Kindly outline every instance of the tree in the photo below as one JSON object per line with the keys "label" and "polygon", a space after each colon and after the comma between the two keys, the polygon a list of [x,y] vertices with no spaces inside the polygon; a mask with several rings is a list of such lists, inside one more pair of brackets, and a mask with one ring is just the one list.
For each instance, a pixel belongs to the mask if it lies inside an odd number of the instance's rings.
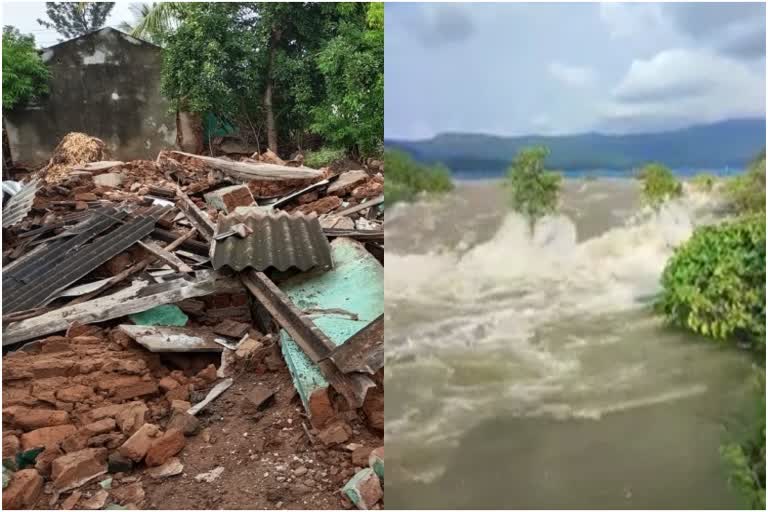
{"label": "tree", "polygon": [[130,5],[129,9],[134,17],[133,23],[124,21],[118,25],[120,29],[136,37],[143,39],[159,46],[163,46],[168,38],[178,27],[179,2],[154,2],[152,3],[135,3]]}
{"label": "tree", "polygon": [[39,24],[49,29],[54,29],[67,39],[77,37],[102,27],[114,6],[113,2],[46,2],[46,14],[51,21],[37,19]]}
{"label": "tree", "polygon": [[34,36],[21,34],[18,29],[11,26],[3,27],[2,46],[2,101],[3,111],[38,99],[48,91],[47,83],[50,73],[38,54],[35,48]]}
{"label": "tree", "polygon": [[549,152],[547,148],[539,146],[521,149],[515,157],[509,169],[505,186],[509,189],[512,208],[528,218],[532,229],[537,219],[551,213],[556,210],[560,193],[561,177],[559,173],[545,169],[544,164]]}
{"label": "tree", "polygon": [[642,168],[639,172],[637,176],[643,183],[642,193],[643,201],[647,204],[654,208],[659,208],[665,201],[682,196],[682,185],[675,177],[671,170],[662,164],[656,163],[651,163]]}
{"label": "tree", "polygon": [[384,70],[384,50],[383,3],[360,4],[340,3],[338,7],[339,19],[334,35],[318,54],[317,62],[324,81],[326,92],[324,101],[313,109],[313,129],[322,134],[334,145],[352,148],[354,153],[363,156],[377,151],[383,138]]}

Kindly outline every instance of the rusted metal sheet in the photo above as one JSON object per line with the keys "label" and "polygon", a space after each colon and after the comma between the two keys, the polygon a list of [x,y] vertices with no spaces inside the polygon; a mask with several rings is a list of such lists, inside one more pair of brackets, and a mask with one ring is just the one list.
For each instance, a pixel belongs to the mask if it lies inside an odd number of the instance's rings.
{"label": "rusted metal sheet", "polygon": [[[141,214],[134,214],[126,221],[122,221],[128,212],[116,212],[105,209],[72,229],[75,235],[50,244],[42,254],[9,272],[3,272],[3,289],[2,302],[4,312],[8,313],[32,308],[43,305],[57,293],[85,276],[97,267],[112,258],[152,232],[157,218],[165,212],[164,208],[154,207]],[[121,223],[117,228],[106,234],[101,234],[116,223]]]}
{"label": "rusted metal sheet", "polygon": [[22,186],[20,190],[9,199],[7,204],[3,207],[2,214],[2,228],[10,227],[16,224],[26,217],[32,207],[35,196],[38,189],[38,181],[35,179]]}
{"label": "rusted metal sheet", "polygon": [[303,271],[315,267],[330,269],[332,265],[330,246],[316,215],[291,214],[281,211],[269,211],[253,208],[246,214],[235,213],[218,218],[216,233],[229,231],[238,224],[245,224],[253,233],[245,237],[230,236],[221,240],[214,240],[211,251],[213,267],[217,269],[227,266],[238,271],[248,268],[262,271],[270,267],[283,271],[295,267]]}
{"label": "rusted metal sheet", "polygon": [[373,374],[384,366],[384,318],[383,314],[334,350],[329,357],[343,373],[358,372]]}

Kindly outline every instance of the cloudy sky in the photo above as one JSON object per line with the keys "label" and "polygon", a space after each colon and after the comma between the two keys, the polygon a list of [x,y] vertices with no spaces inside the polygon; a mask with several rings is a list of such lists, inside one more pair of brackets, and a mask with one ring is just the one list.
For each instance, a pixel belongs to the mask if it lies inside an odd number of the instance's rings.
{"label": "cloudy sky", "polygon": [[[57,44],[62,36],[52,29],[47,29],[35,21],[39,18],[48,21],[45,11],[45,2],[3,2],[0,8],[2,13],[2,25],[12,25],[18,28],[24,34],[33,34],[39,47],[45,47]],[[133,2],[116,2],[105,25],[116,26],[123,21],[133,21],[133,15],[130,11],[130,7]]]}
{"label": "cloudy sky", "polygon": [[662,130],[731,118],[764,117],[766,106],[766,19],[764,3],[592,4],[390,4],[385,5],[385,137],[390,138],[423,139],[445,131],[477,132],[507,135],[576,133],[590,131],[616,133]]}

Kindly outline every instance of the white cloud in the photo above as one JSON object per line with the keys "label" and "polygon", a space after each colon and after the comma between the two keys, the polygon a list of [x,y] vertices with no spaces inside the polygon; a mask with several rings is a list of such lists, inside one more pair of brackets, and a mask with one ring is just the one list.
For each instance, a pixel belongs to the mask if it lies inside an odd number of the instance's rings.
{"label": "white cloud", "polygon": [[610,33],[612,38],[629,37],[649,34],[665,24],[661,6],[657,4],[637,3],[600,3],[600,18],[609,28]]}
{"label": "white cloud", "polygon": [[601,108],[605,122],[621,124],[662,122],[673,119],[688,123],[711,122],[729,118],[757,117],[765,115],[766,102],[765,93],[765,77],[740,61],[703,50],[674,49],[662,51],[648,60],[635,60],[622,80],[612,92],[613,99]]}
{"label": "white cloud", "polygon": [[552,62],[548,68],[549,73],[555,78],[568,85],[581,87],[593,84],[596,80],[596,75],[593,69],[588,67],[573,66],[560,63],[561,62]]}

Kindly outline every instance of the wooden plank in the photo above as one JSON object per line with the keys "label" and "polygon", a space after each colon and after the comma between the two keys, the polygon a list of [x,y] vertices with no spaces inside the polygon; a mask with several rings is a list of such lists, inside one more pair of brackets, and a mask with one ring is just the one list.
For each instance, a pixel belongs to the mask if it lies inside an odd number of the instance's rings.
{"label": "wooden plank", "polygon": [[360,372],[374,374],[384,366],[384,316],[383,314],[355,334],[343,344],[336,348],[329,357],[343,373]]}
{"label": "wooden plank", "polygon": [[[199,241],[200,240],[187,239],[179,246],[201,256],[209,256],[210,247],[209,244]],[[178,238],[178,234],[161,228],[156,227],[152,234],[153,238],[168,242],[172,242]]]}
{"label": "wooden plank", "polygon": [[169,251],[161,247],[156,243],[152,241],[140,241],[139,244],[158,258],[162,260],[176,270],[180,272],[190,273],[194,270],[181,260],[175,255]]}
{"label": "wooden plank", "polygon": [[214,235],[215,227],[205,212],[203,212],[177,185],[176,196],[178,197],[177,206],[193,226],[197,228],[199,233],[210,243]]}
{"label": "wooden plank", "polygon": [[291,167],[280,165],[261,163],[252,163],[233,161],[199,155],[177,151],[172,152],[200,160],[217,169],[225,173],[244,180],[275,180],[298,179],[308,179],[320,177],[324,174],[321,171],[304,167]]}
{"label": "wooden plank", "polygon": [[220,344],[214,341],[215,334],[198,329],[136,325],[119,325],[118,328],[151,352],[163,353],[172,352],[222,352],[223,348]]}
{"label": "wooden plank", "polygon": [[334,215],[341,216],[345,216],[377,205],[383,203],[384,199],[384,195],[381,195],[376,198],[365,202],[334,213]]}
{"label": "wooden plank", "polygon": [[242,284],[235,279],[223,277],[215,272],[199,272],[195,281],[189,281],[181,279],[159,284],[150,284],[145,281],[136,281],[132,285],[113,294],[76,305],[66,306],[34,318],[12,323],[3,332],[2,346],[4,346],[66,330],[74,322],[85,324],[101,322],[140,312],[162,304],[175,303],[185,299],[208,295],[216,293],[242,290]]}

